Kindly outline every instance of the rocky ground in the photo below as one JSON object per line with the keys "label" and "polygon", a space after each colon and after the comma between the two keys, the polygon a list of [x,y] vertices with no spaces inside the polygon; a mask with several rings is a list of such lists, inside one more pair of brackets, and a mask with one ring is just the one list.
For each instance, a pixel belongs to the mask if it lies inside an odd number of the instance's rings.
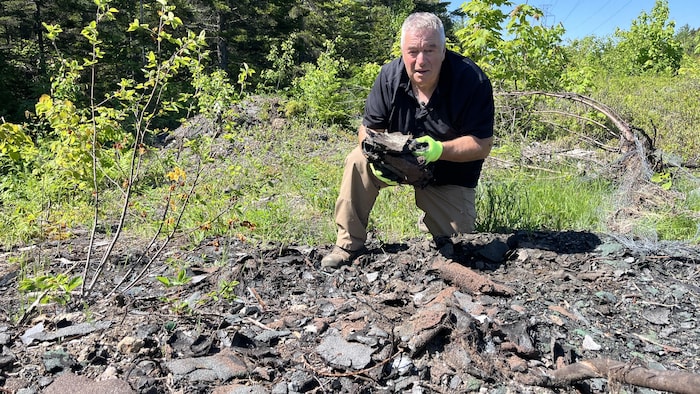
{"label": "rocky ground", "polygon": [[[426,239],[397,244],[370,243],[370,253],[336,271],[323,271],[319,263],[327,248],[287,245],[254,246],[235,239],[208,239],[192,251],[172,245],[162,256],[187,262],[190,268],[180,276],[165,264],[149,268],[144,279],[127,288],[144,266],[135,264],[128,245],[114,252],[87,299],[81,301],[75,290],[66,306],[59,305],[61,293],[47,293],[55,302],[28,310],[17,293],[18,257],[43,259],[56,275],[85,260],[86,236],[0,252],[0,346],[0,391],[11,393],[208,393],[438,393],[471,392],[506,393],[553,393],[658,392],[630,382],[629,376],[639,371],[657,377],[669,372],[674,385],[691,384],[700,372],[700,337],[698,305],[700,300],[700,250],[682,244],[641,244],[625,238],[581,232],[537,233],[520,232],[511,234],[475,234],[455,239],[455,253],[450,260],[434,250]],[[567,366],[587,367],[586,373],[568,374]],[[675,392],[693,392],[699,386],[680,386]]]}

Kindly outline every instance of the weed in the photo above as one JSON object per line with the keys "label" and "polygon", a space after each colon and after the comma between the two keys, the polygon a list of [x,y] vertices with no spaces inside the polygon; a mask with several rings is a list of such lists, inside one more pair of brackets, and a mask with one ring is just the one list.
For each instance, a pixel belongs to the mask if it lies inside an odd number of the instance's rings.
{"label": "weed", "polygon": [[183,268],[177,272],[176,276],[172,277],[162,276],[157,276],[156,279],[160,282],[167,288],[175,287],[178,286],[182,286],[188,283],[191,279],[191,277],[187,276],[187,271]]}
{"label": "weed", "polygon": [[82,284],[82,276],[76,276],[71,277],[64,273],[56,275],[45,274],[32,277],[25,277],[19,281],[18,290],[22,293],[26,293],[30,302],[40,298],[39,303],[46,304],[53,302],[63,305],[67,304],[71,299],[71,292],[76,289]]}
{"label": "weed", "polygon": [[220,300],[232,301],[236,300],[237,297],[234,292],[235,288],[239,285],[239,282],[234,280],[230,281],[225,280],[221,280],[218,284],[218,289],[211,292],[207,294],[207,298],[209,298],[216,302]]}

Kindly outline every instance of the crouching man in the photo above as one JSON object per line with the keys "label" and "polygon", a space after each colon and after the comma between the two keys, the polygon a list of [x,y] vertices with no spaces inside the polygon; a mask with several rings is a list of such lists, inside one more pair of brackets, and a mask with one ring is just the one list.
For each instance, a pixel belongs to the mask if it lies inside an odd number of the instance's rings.
{"label": "crouching man", "polygon": [[376,132],[398,132],[411,135],[423,147],[413,153],[432,166],[433,179],[424,187],[414,187],[416,206],[424,212],[420,223],[431,233],[437,249],[451,246],[451,236],[471,232],[475,230],[475,192],[484,160],[490,153],[493,141],[494,107],[492,87],[486,75],[472,60],[446,49],[445,31],[441,20],[432,13],[413,13],[404,21],[401,32],[401,56],[382,67],[366,101],[364,115],[358,134],[360,144],[346,158],[343,176],[335,208],[335,219],[338,231],[335,248],[322,259],[321,266],[335,268],[348,263],[365,251],[369,216],[381,188],[397,185],[399,181],[383,167],[371,164],[360,147],[369,130]]}

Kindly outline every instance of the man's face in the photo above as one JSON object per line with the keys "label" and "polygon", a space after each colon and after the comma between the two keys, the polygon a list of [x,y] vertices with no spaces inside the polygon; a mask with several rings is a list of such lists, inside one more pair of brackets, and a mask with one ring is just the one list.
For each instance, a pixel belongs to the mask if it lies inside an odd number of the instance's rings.
{"label": "man's face", "polygon": [[445,51],[440,42],[440,38],[437,32],[432,30],[418,31],[409,31],[405,32],[402,50],[402,56],[406,70],[411,81],[416,85],[420,87],[433,87],[437,83],[441,66],[445,56]]}

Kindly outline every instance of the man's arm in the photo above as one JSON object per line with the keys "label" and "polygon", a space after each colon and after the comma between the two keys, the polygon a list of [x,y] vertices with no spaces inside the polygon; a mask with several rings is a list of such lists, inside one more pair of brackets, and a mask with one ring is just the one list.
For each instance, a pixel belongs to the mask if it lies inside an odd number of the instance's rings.
{"label": "man's arm", "polygon": [[[443,148],[443,152],[439,159],[441,160],[457,162],[466,162],[484,159],[489,156],[493,143],[493,137],[481,139],[471,135],[467,135],[451,140],[442,142]],[[360,145],[367,135],[366,126],[360,125],[358,129],[358,140]],[[386,129],[370,129],[376,132],[386,132]]]}
{"label": "man's arm", "polygon": [[481,139],[471,135],[467,135],[451,140],[442,142],[443,148],[443,152],[439,159],[442,160],[456,162],[467,162],[485,159],[490,153],[493,143],[493,137]]}

